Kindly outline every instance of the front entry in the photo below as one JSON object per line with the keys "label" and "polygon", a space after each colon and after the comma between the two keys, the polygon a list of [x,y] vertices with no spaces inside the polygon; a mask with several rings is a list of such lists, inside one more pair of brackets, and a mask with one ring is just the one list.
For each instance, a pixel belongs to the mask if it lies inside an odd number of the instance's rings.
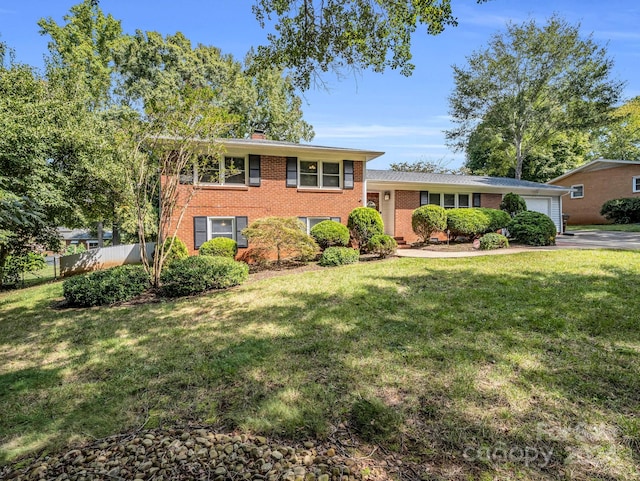
{"label": "front entry", "polygon": [[380,194],[377,192],[368,192],[367,195],[367,207],[371,207],[375,208],[378,212],[381,212],[380,205]]}

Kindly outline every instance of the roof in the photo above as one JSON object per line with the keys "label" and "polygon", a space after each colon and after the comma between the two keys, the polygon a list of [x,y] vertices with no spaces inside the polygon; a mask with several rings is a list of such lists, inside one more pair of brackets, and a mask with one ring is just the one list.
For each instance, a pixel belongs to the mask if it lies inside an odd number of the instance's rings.
{"label": "roof", "polygon": [[503,177],[475,176],[470,175],[423,173],[419,172],[406,172],[386,170],[379,170],[367,169],[366,174],[367,182],[425,184],[443,186],[463,186],[485,190],[493,189],[498,190],[543,191],[554,191],[558,193],[570,192],[570,188],[539,183],[535,182]]}
{"label": "roof", "polygon": [[[93,233],[88,229],[72,229],[64,227],[57,227],[58,232],[64,241],[68,241],[79,240],[97,240],[97,234]],[[112,239],[112,232],[104,230],[103,233],[103,239]]]}
{"label": "roof", "polygon": [[637,165],[640,167],[640,161],[616,160],[600,158],[587,163],[563,174],[549,181],[550,184],[560,181],[569,176],[579,172],[588,172],[624,166],[625,165]]}
{"label": "roof", "polygon": [[[222,138],[214,141],[225,146],[226,150],[230,153],[237,151],[247,152],[253,150],[256,154],[282,156],[320,155],[325,156],[338,157],[342,159],[367,161],[372,160],[383,155],[384,152],[361,149],[335,147],[279,141],[259,139],[226,139]],[[172,138],[163,136],[162,140],[175,140]],[[209,140],[201,140],[200,143],[204,144],[210,142]]]}

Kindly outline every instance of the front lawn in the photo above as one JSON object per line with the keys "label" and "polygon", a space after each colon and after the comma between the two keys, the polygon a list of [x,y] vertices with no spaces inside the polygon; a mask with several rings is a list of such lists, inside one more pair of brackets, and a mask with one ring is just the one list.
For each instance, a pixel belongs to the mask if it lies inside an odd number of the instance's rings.
{"label": "front lawn", "polygon": [[607,231],[630,232],[640,232],[640,224],[600,224],[596,225],[567,225],[567,231]]}
{"label": "front lawn", "polygon": [[[183,300],[108,308],[60,309],[61,283],[55,283],[0,295],[0,464],[40,450],[60,450],[64,445],[136,428],[192,423],[281,437],[284,443],[314,438],[335,440],[337,425],[358,440],[358,426],[381,448],[361,445],[354,455],[396,453],[409,477],[428,479],[631,479],[640,469],[640,282],[640,252],[563,250],[458,259],[396,259],[269,278],[226,291]],[[384,431],[386,421],[397,427]]]}

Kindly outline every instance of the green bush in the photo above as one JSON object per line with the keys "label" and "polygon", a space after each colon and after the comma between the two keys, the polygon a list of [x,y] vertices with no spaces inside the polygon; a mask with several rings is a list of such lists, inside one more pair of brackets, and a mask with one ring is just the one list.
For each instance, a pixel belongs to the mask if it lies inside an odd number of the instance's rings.
{"label": "green bush", "polygon": [[531,211],[524,211],[516,215],[512,220],[508,227],[509,232],[512,238],[517,241],[529,245],[538,246],[555,245],[555,240],[557,233],[557,229],[551,218],[544,214]]}
{"label": "green bush", "polygon": [[132,299],[144,292],[149,286],[149,276],[141,265],[124,265],[105,270],[97,271],[69,278],[63,282],[63,295],[69,304],[85,307],[103,305],[108,305]]}
{"label": "green bush", "polygon": [[491,232],[486,234],[480,238],[480,250],[490,250],[502,248],[508,248],[509,244],[508,239],[503,235]]}
{"label": "green bush", "polygon": [[165,239],[164,244],[164,252],[168,254],[165,261],[165,265],[166,265],[178,259],[186,258],[189,256],[187,247],[185,243],[177,237],[174,237],[173,243],[171,244],[171,238]]}
{"label": "green bush", "polygon": [[326,220],[317,224],[310,229],[310,234],[315,240],[322,250],[333,246],[347,246],[350,239],[349,229],[341,223],[330,220]]}
{"label": "green bush", "polygon": [[371,253],[377,254],[380,258],[384,258],[390,255],[394,254],[397,248],[397,243],[393,237],[389,235],[383,234],[373,235],[369,241],[367,245],[367,250]]}
{"label": "green bush", "polygon": [[351,406],[351,422],[354,427],[366,441],[375,441],[390,437],[397,431],[402,421],[401,414],[378,399],[369,400],[363,399],[359,399]]}
{"label": "green bush", "polygon": [[348,218],[347,226],[353,239],[357,242],[361,252],[365,251],[369,239],[375,235],[384,233],[383,221],[381,215],[376,209],[368,207],[359,207],[352,210]]}
{"label": "green bush", "polygon": [[180,259],[173,262],[162,271],[160,279],[161,283],[161,293],[169,298],[194,294],[213,289],[222,289],[241,284],[248,278],[248,266],[244,263],[236,261],[228,257],[214,256],[192,256],[185,259]]}
{"label": "green bush", "polygon": [[313,238],[306,233],[306,226],[296,217],[268,217],[256,220],[243,230],[243,235],[247,237],[252,248],[258,249],[265,255],[275,252],[278,263],[287,258],[299,259],[305,261],[313,259],[317,254],[319,247]]}
{"label": "green bush", "polygon": [[514,193],[508,193],[504,195],[504,196],[500,204],[500,210],[507,212],[511,217],[513,217],[521,212],[526,211],[527,209],[526,201],[519,195]]}
{"label": "green bush", "polygon": [[511,216],[505,211],[496,209],[486,208],[477,208],[477,210],[483,213],[488,216],[489,220],[489,224],[485,233],[494,232],[507,227],[511,220]]}
{"label": "green bush", "polygon": [[460,208],[456,209],[449,209],[447,212],[447,227],[450,231],[452,237],[462,236],[471,237],[475,237],[488,231],[491,223],[490,217],[479,209],[475,208]]}
{"label": "green bush", "polygon": [[623,224],[640,223],[640,197],[634,198],[627,198],[613,199],[606,202],[603,205],[600,212],[606,219],[616,224]]}
{"label": "green bush", "polygon": [[238,251],[237,242],[232,239],[224,237],[217,237],[204,242],[199,249],[199,255],[206,256],[220,256],[235,259]]}
{"label": "green bush", "polygon": [[340,265],[356,263],[359,261],[359,252],[355,249],[347,247],[328,247],[322,254],[318,263],[322,266],[340,266]]}
{"label": "green bush", "polygon": [[447,227],[447,214],[445,209],[441,206],[429,204],[430,205],[425,205],[413,211],[412,216],[412,230],[425,242],[429,241],[433,233],[440,231],[444,231]]}

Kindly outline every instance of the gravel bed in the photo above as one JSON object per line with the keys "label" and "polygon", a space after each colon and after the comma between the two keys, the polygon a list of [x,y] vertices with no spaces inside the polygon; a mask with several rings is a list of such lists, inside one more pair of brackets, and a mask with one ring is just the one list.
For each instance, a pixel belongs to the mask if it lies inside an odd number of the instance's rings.
{"label": "gravel bed", "polygon": [[114,436],[55,455],[46,455],[24,468],[24,461],[0,468],[0,479],[13,480],[155,480],[226,480],[345,481],[371,479],[375,472],[360,459],[339,455],[334,447],[305,442],[301,447],[282,446],[260,436],[218,434],[206,429],[159,429],[142,431],[131,434]]}

